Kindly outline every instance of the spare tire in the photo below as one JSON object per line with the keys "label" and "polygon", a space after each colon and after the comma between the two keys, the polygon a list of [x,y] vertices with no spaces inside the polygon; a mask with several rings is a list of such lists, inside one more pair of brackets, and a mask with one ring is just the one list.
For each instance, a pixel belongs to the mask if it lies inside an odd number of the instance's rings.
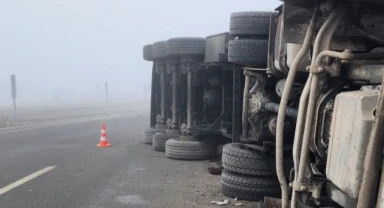
{"label": "spare tire", "polygon": [[232,143],[224,146],[222,154],[222,164],[223,168],[229,171],[242,174],[258,176],[275,176],[276,174],[275,161],[274,157],[271,157],[257,150],[253,149],[251,145],[249,145],[238,143]]}
{"label": "spare tire", "polygon": [[262,200],[266,197],[276,197],[280,196],[281,191],[279,182],[277,178],[267,177],[255,177],[233,173],[224,169],[221,176],[222,192],[225,195],[229,197],[236,198],[253,201],[257,201]]}
{"label": "spare tire", "polygon": [[171,139],[166,142],[166,153],[165,153],[168,158],[184,160],[202,160],[211,158],[215,156],[217,147],[214,143],[210,142],[196,141],[180,141],[176,139]]}
{"label": "spare tire", "polygon": [[205,52],[205,45],[206,43],[205,38],[192,38],[187,37],[183,38],[172,38],[167,41],[166,48],[166,52],[167,56],[204,56]]}
{"label": "spare tire", "polygon": [[250,67],[254,67],[263,68],[267,67],[268,51],[268,40],[243,39],[239,39],[235,40],[230,40],[228,47],[228,61],[240,65]]}
{"label": "spare tire", "polygon": [[156,59],[161,59],[166,58],[167,54],[166,53],[166,41],[158,41],[153,44],[153,58]]}
{"label": "spare tire", "polygon": [[230,23],[230,34],[233,36],[243,37],[244,36],[267,36],[269,34],[270,20],[271,15],[275,15],[277,13],[271,12],[236,12],[238,13],[233,13],[231,14]]}
{"label": "spare tire", "polygon": [[143,48],[143,59],[149,61],[153,61],[153,46],[152,44],[150,45],[145,45]]}
{"label": "spare tire", "polygon": [[153,140],[153,136],[154,134],[159,132],[161,133],[165,133],[165,129],[148,128],[146,128],[145,130],[144,128],[143,139],[144,143],[148,144],[152,144]]}

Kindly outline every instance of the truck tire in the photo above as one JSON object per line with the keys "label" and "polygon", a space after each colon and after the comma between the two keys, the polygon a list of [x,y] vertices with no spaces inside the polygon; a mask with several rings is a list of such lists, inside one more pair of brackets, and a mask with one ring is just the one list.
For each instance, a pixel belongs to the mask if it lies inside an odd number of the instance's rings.
{"label": "truck tire", "polygon": [[205,47],[206,41],[205,43],[205,38],[172,38],[167,41],[166,52],[167,56],[204,56],[205,52]]}
{"label": "truck tire", "polygon": [[153,148],[156,152],[157,151],[165,152],[165,147],[166,141],[167,141],[172,138],[175,138],[172,136],[161,133],[155,133],[153,136]]}
{"label": "truck tire", "polygon": [[153,46],[152,44],[150,45],[145,45],[143,48],[143,59],[149,61],[153,61]]}
{"label": "truck tire", "polygon": [[199,141],[180,141],[175,139],[171,139],[166,142],[166,153],[165,153],[168,158],[184,160],[202,160],[212,158],[216,153],[216,145],[212,143]]}
{"label": "truck tire", "polygon": [[227,170],[232,172],[237,173],[248,175],[259,176],[275,176],[276,174],[275,166],[275,162],[274,158],[270,157],[250,148],[247,148],[247,145],[242,144],[238,143],[232,143],[224,146],[222,154],[222,164],[223,168]]}
{"label": "truck tire", "polygon": [[167,54],[166,56],[166,41],[158,41],[153,44],[153,58],[156,59],[161,59],[166,58]]}
{"label": "truck tire", "polygon": [[268,52],[268,40],[240,39],[235,40],[230,40],[228,47],[228,61],[236,64],[249,67],[253,67],[264,68],[267,66]]}
{"label": "truck tire", "polygon": [[266,36],[269,34],[270,20],[271,15],[277,14],[273,12],[236,12],[238,13],[233,13],[231,14],[230,23],[230,34],[233,36],[243,37],[244,36]]}
{"label": "truck tire", "polygon": [[153,140],[153,135],[156,133],[160,132],[161,133],[166,131],[164,130],[153,128],[147,128],[145,129],[144,130],[143,139],[144,143],[148,144],[152,144]]}
{"label": "truck tire", "polygon": [[264,199],[264,197],[276,197],[280,196],[281,191],[279,182],[277,178],[263,177],[255,177],[237,174],[238,173],[233,173],[224,169],[221,176],[221,185],[222,190],[221,190],[223,194],[229,197],[236,198],[253,201],[258,201]]}

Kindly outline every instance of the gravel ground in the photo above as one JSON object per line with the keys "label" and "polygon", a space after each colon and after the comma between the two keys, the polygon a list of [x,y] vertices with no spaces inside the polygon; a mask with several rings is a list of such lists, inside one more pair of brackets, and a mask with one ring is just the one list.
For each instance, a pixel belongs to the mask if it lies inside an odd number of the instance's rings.
{"label": "gravel ground", "polygon": [[[114,207],[151,207],[157,208],[172,207],[196,207],[200,208],[211,207],[251,207],[256,208],[261,207],[260,203],[244,201],[236,201],[221,194],[220,189],[220,176],[208,174],[207,168],[210,165],[205,161],[187,161],[173,160],[165,157],[164,153],[153,151],[151,145],[143,144],[141,141],[135,144],[137,150],[131,153],[137,155],[129,161],[129,167],[122,170],[116,175],[108,180],[106,188],[102,190],[95,191],[85,207],[95,208],[108,207],[111,205]],[[211,201],[222,201],[227,199],[231,202],[228,205],[220,206],[212,204]],[[233,205],[240,202],[242,206]]]}

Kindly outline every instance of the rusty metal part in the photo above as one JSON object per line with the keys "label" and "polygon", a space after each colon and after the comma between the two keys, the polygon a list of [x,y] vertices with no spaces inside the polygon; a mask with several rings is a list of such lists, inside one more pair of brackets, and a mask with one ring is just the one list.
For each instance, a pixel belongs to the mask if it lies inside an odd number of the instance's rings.
{"label": "rusty metal part", "polygon": [[288,185],[285,177],[283,163],[284,156],[283,155],[283,143],[284,125],[286,108],[288,104],[289,97],[291,93],[291,89],[298,69],[299,64],[309,49],[312,38],[315,31],[314,30],[316,25],[318,14],[318,6],[317,9],[312,18],[311,23],[308,29],[304,44],[294,61],[290,70],[288,76],[280,104],[278,115],[276,134],[276,168],[279,181],[281,186],[282,192],[282,208],[288,208],[289,204],[288,200]]}
{"label": "rusty metal part", "polygon": [[358,208],[373,207],[375,194],[372,194],[372,190],[376,190],[377,183],[378,177],[380,173],[379,171],[383,160],[382,158],[384,142],[383,138],[384,134],[383,130],[384,122],[384,88],[382,88],[379,97],[376,110],[375,119],[369,140],[366,157],[364,163],[364,169],[363,180],[361,184],[358,201]]}

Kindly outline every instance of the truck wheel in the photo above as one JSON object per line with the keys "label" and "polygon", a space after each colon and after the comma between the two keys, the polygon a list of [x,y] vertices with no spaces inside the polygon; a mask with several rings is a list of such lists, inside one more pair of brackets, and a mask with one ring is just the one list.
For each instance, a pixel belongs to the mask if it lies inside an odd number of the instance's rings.
{"label": "truck wheel", "polygon": [[153,128],[146,128],[148,129],[144,129],[143,139],[144,143],[148,144],[152,144],[153,140],[153,135],[156,133],[160,132],[161,133],[166,131],[164,130]]}
{"label": "truck wheel", "polygon": [[205,52],[205,38],[172,38],[167,41],[166,50],[167,56],[204,56]]}
{"label": "truck wheel", "polygon": [[175,139],[171,139],[166,142],[166,153],[165,153],[168,158],[184,160],[202,160],[212,158],[216,153],[216,145],[212,143],[199,141],[180,141]]}
{"label": "truck wheel", "polygon": [[153,44],[153,58],[155,59],[159,59],[166,58],[167,54],[166,56],[166,41],[158,41]]}
{"label": "truck wheel", "polygon": [[264,68],[267,66],[268,50],[268,40],[260,40],[240,39],[235,40],[230,40],[228,47],[228,61],[240,65],[250,67],[255,67]]}
{"label": "truck wheel", "polygon": [[236,198],[253,201],[258,201],[264,199],[264,197],[276,197],[280,196],[281,191],[279,182],[278,182],[277,178],[261,177],[255,177],[237,174],[231,172],[224,169],[221,176],[222,192],[225,195],[229,197]]}
{"label": "truck wheel", "polygon": [[165,152],[165,147],[166,141],[174,137],[172,136],[161,133],[155,133],[153,136],[153,147],[155,151],[160,151]]}
{"label": "truck wheel", "polygon": [[256,35],[266,36],[269,34],[270,20],[271,15],[275,15],[277,13],[269,12],[236,12],[238,13],[233,13],[231,14],[230,23],[230,33],[232,36],[236,36],[240,37],[245,36],[258,36]]}
{"label": "truck wheel", "polygon": [[152,44],[150,45],[145,45],[143,48],[143,59],[149,61],[153,61],[153,46]]}
{"label": "truck wheel", "polygon": [[249,175],[260,176],[272,176],[276,175],[274,158],[264,155],[257,151],[250,148],[246,145],[238,143],[232,143],[224,146],[222,154],[222,164],[223,168],[231,172]]}

